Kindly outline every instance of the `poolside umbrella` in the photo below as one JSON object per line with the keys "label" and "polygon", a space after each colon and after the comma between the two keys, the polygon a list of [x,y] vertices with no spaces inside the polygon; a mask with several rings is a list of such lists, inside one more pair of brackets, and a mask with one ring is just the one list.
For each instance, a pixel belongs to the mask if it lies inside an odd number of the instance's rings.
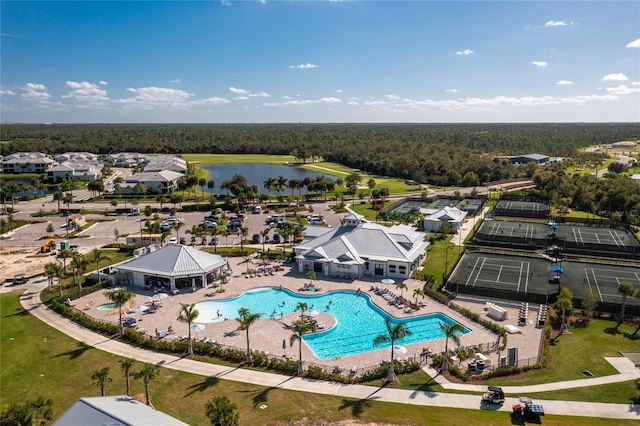
{"label": "poolside umbrella", "polygon": [[286,339],[283,339],[282,344],[282,348],[284,352],[285,350],[285,354],[286,352],[287,344]]}
{"label": "poolside umbrella", "polygon": [[168,295],[167,293],[157,293],[152,296],[151,299],[157,301],[161,300],[169,296]]}
{"label": "poolside umbrella", "polygon": [[190,330],[193,332],[197,332],[202,331],[206,328],[205,327],[203,324],[199,324],[195,323],[190,326]]}
{"label": "poolside umbrella", "polygon": [[309,317],[314,317],[318,315],[319,315],[319,311],[314,310],[310,310],[305,312],[305,315]]}
{"label": "poolside umbrella", "polygon": [[560,266],[558,265],[554,265],[552,269],[552,272],[560,273],[564,273],[564,269]]}
{"label": "poolside umbrella", "polygon": [[556,224],[551,224],[550,227],[550,229],[554,230],[558,230],[558,225]]}
{"label": "poolside umbrella", "polygon": [[[136,313],[141,313],[141,314],[149,309],[148,306],[144,305],[139,305],[130,310]],[[142,315],[141,316],[142,318]]]}
{"label": "poolside umbrella", "polygon": [[395,284],[395,280],[394,280],[390,278],[385,278],[380,281],[384,284]]}
{"label": "poolside umbrella", "polygon": [[393,346],[393,351],[391,347],[387,349],[389,352],[393,352],[394,355],[402,354],[406,354],[408,351],[406,347],[398,345],[394,345],[396,346]]}

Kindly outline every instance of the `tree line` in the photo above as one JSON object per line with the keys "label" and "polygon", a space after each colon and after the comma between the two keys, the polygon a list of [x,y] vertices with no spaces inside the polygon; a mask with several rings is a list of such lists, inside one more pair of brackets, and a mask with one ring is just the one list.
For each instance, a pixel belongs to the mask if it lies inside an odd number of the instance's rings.
{"label": "tree line", "polygon": [[135,151],[145,153],[174,154],[193,153],[294,155],[301,163],[320,158],[374,174],[402,178],[435,185],[460,185],[471,186],[491,181],[522,177],[527,171],[512,166],[503,156],[533,153],[564,157],[575,155],[579,148],[623,140],[640,138],[640,126],[636,123],[551,124],[251,124],[133,124],[49,125],[19,124],[3,125],[0,133],[4,143],[0,144],[0,152],[4,155],[20,151],[38,151],[51,154],[69,151],[91,151],[103,155],[123,151]]}

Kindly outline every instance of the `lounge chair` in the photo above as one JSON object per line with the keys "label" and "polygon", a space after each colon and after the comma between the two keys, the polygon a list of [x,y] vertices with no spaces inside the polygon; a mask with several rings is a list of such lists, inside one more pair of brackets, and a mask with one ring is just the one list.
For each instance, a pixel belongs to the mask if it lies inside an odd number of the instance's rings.
{"label": "lounge chair", "polygon": [[354,376],[357,372],[358,368],[355,364],[350,371],[350,375]]}
{"label": "lounge chair", "polygon": [[161,330],[156,333],[156,337],[157,339],[161,339],[165,337],[169,334],[168,330]]}
{"label": "lounge chair", "polygon": [[73,306],[77,305],[77,301],[72,301],[71,299],[67,298],[66,299],[64,302],[65,304],[69,306]]}

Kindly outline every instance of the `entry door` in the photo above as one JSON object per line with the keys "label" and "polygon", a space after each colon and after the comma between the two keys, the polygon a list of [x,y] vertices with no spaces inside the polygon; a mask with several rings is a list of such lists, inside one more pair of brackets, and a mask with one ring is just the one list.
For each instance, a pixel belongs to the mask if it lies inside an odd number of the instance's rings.
{"label": "entry door", "polygon": [[379,263],[375,263],[374,272],[375,275],[379,275],[380,276],[384,275],[384,264]]}
{"label": "entry door", "polygon": [[314,262],[314,271],[317,272],[323,272],[323,263],[319,262]]}

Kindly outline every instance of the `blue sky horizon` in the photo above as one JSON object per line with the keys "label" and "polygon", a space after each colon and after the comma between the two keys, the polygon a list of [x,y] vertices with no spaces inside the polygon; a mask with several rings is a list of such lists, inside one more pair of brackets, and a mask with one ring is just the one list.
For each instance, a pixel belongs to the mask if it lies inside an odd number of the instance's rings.
{"label": "blue sky horizon", "polygon": [[177,2],[158,1],[108,2],[2,1],[0,19],[0,104],[3,122],[51,123],[472,123],[583,122],[640,122],[640,2],[626,1],[617,2],[359,1],[245,1]]}

